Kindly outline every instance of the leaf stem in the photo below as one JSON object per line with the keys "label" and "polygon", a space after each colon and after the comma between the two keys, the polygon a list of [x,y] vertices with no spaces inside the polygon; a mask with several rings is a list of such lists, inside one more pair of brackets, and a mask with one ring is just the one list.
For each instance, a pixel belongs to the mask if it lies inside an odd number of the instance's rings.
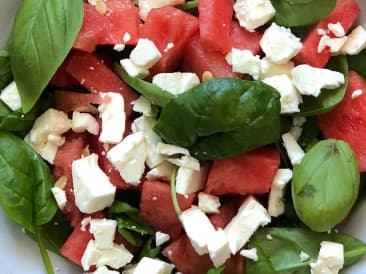
{"label": "leaf stem", "polygon": [[171,177],[171,195],[174,208],[178,216],[179,215],[183,212],[182,211],[180,208],[177,197],[176,188],[176,179],[177,171],[178,167],[175,167],[172,172]]}
{"label": "leaf stem", "polygon": [[49,258],[48,253],[45,247],[43,238],[43,234],[41,226],[35,226],[35,234],[36,238],[39,248],[44,265],[46,270],[48,274],[54,274],[54,272],[52,264]]}

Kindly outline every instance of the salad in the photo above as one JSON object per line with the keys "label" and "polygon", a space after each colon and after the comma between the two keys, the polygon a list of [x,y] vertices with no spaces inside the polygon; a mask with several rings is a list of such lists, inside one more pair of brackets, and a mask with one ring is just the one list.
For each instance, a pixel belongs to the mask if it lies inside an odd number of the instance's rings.
{"label": "salad", "polygon": [[137,0],[23,0],[18,10],[6,50],[0,52],[0,204],[4,212],[36,240],[47,273],[56,273],[48,257],[48,248],[81,267],[83,273],[110,274],[117,273],[150,274],[161,273],[208,274],[337,273],[359,261],[366,253],[366,242],[340,231],[365,194],[366,148],[363,139],[366,129],[364,117],[366,84],[366,29],[357,23],[361,10],[356,0],[239,0],[235,2],[231,0]]}

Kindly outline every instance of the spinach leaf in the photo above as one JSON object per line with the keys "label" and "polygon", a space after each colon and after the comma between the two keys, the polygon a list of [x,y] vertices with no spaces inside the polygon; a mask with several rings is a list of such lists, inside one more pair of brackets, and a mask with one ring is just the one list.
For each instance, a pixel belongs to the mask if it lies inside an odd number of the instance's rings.
{"label": "spinach leaf", "polygon": [[248,81],[231,78],[220,78],[207,81],[172,99],[163,108],[160,116],[155,126],[155,131],[168,143],[188,147],[195,158],[203,160],[209,160],[230,157],[279,140],[280,130],[280,95],[276,90],[260,81]]}
{"label": "spinach leaf", "polygon": [[148,235],[154,235],[154,231],[147,225],[143,221],[139,216],[139,210],[130,206],[128,203],[117,201],[109,208],[108,213],[112,218],[116,219],[118,232],[130,243],[135,246],[139,247],[143,246],[144,239],[143,236]]}
{"label": "spinach leaf", "polygon": [[353,70],[362,75],[365,80],[366,78],[366,50],[362,50],[358,55],[351,55],[347,56],[350,70]]}
{"label": "spinach leaf", "polygon": [[143,248],[142,248],[141,252],[139,256],[139,260],[144,257],[147,257],[154,258],[158,256],[160,252],[162,247],[161,246],[153,247],[153,245],[154,237],[150,237],[145,243]]}
{"label": "spinach leaf", "polygon": [[83,14],[83,1],[67,0],[23,0],[20,5],[17,12],[13,28],[8,43],[12,71],[21,97],[23,111],[26,113],[32,109],[44,89],[69,52],[80,29],[82,24]]}
{"label": "spinach leaf", "polygon": [[292,196],[295,209],[300,219],[314,231],[322,232],[327,231],[343,220],[348,214],[357,198],[359,188],[360,176],[358,168],[358,164],[354,153],[347,143],[332,139],[328,139],[319,142],[315,145],[306,154],[301,163],[294,167],[292,183]]}
{"label": "spinach leaf", "polygon": [[[353,237],[343,233],[318,233],[302,228],[261,228],[252,237],[249,243],[249,248],[257,248],[259,260],[256,262],[249,260],[247,262],[247,274],[255,274],[259,273],[274,274],[280,273],[283,274],[307,274],[310,272],[309,263],[316,261],[320,247],[321,241],[331,241],[340,243],[344,245],[344,252],[345,266],[349,266],[353,264],[366,254],[366,245],[361,241]],[[310,256],[310,259],[301,263],[299,255],[302,250]],[[271,235],[273,239],[268,241],[267,235]]]}
{"label": "spinach leaf", "polygon": [[334,70],[343,73],[345,79],[345,83],[337,89],[329,90],[323,90],[321,94],[317,98],[310,96],[303,96],[303,104],[300,105],[300,115],[305,116],[312,116],[322,114],[329,111],[334,108],[337,104],[341,102],[345,94],[348,83],[348,67],[347,60],[345,56],[338,56],[331,59],[327,66],[328,69]]}
{"label": "spinach leaf", "polygon": [[301,147],[307,152],[308,151],[318,142],[319,142],[319,138],[318,137],[320,133],[320,130],[317,122],[315,118],[313,117],[308,117],[306,123],[302,126],[303,130],[298,142]]}
{"label": "spinach leaf", "polygon": [[13,78],[11,70],[9,54],[5,51],[0,51],[0,90],[4,88],[11,82]]}
{"label": "spinach leaf", "polygon": [[275,21],[277,24],[289,27],[306,26],[311,25],[318,22],[330,14],[335,7],[336,3],[336,0],[271,0],[272,4],[276,11],[275,17]]}
{"label": "spinach leaf", "polygon": [[170,99],[174,98],[174,95],[161,89],[161,88],[156,85],[138,78],[129,76],[119,64],[115,64],[115,70],[117,73],[125,83],[134,89],[138,92],[143,95],[153,103],[156,105],[163,107],[170,101]]}
{"label": "spinach leaf", "polygon": [[224,274],[225,266],[226,265],[222,265],[222,266],[216,268],[212,268],[208,270],[207,274]]}

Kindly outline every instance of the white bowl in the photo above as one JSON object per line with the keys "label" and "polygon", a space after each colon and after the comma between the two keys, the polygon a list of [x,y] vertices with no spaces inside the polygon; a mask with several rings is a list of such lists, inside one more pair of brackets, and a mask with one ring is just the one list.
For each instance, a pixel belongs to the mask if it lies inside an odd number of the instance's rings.
{"label": "white bowl", "polygon": [[[0,269],[0,273],[5,274],[46,274],[36,243],[32,240],[23,232],[21,227],[14,223],[5,216],[2,210],[0,210],[0,260],[1,264]],[[14,14],[20,0],[0,0],[0,48],[4,48],[9,34]],[[352,217],[344,230],[366,242],[366,201],[353,213]],[[51,261],[57,274],[78,274],[82,273],[81,269],[61,257],[50,252]],[[366,255],[363,260],[352,267],[346,270],[348,274],[366,274]],[[363,12],[360,22],[366,26],[366,0],[358,0]]]}

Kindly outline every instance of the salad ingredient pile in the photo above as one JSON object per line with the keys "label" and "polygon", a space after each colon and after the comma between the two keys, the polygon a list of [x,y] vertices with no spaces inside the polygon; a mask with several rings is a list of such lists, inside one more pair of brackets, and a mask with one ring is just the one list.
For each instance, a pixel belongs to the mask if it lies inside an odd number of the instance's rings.
{"label": "salad ingredient pile", "polygon": [[366,253],[366,243],[340,230],[363,197],[366,162],[365,128],[366,72],[366,29],[357,23],[361,10],[355,0],[290,1],[282,0],[161,0],[23,0],[18,10],[6,50],[0,52],[0,203],[5,213],[37,240],[47,273],[54,273],[46,248],[50,249],[80,266],[85,273],[108,274],[142,274],[181,273],[185,274],[336,273],[360,260]]}

